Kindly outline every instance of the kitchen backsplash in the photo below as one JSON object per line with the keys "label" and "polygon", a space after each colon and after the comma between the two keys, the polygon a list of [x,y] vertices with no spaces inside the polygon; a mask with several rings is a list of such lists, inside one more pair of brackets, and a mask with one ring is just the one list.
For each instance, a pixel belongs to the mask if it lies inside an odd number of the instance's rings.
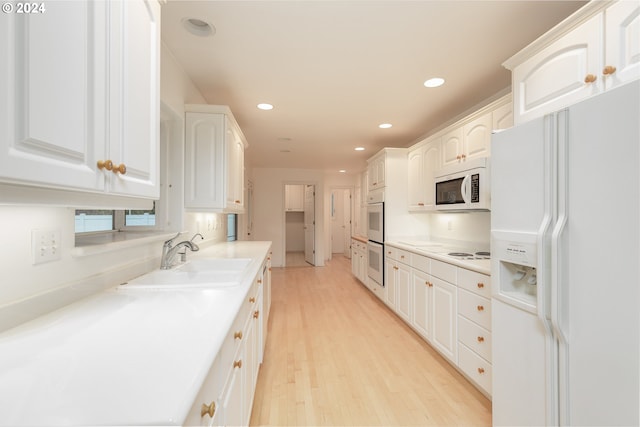
{"label": "kitchen backsplash", "polygon": [[[39,314],[45,313],[101,290],[112,286],[158,267],[162,245],[162,238],[136,245],[119,245],[116,250],[92,251],[81,256],[74,252],[75,239],[74,222],[75,211],[71,208],[32,206],[0,206],[0,234],[5,242],[0,249],[0,256],[4,279],[0,283],[0,330],[4,330]],[[226,216],[219,214],[186,213],[184,219],[184,238],[189,239],[198,231],[205,237],[203,245],[226,240]],[[34,265],[32,253],[32,230],[60,230],[60,240],[58,244],[59,260]]]}
{"label": "kitchen backsplash", "polygon": [[429,227],[431,239],[437,240],[439,239],[465,241],[472,243],[476,243],[480,246],[489,248],[490,238],[490,212],[467,212],[463,213],[433,213],[429,214]]}

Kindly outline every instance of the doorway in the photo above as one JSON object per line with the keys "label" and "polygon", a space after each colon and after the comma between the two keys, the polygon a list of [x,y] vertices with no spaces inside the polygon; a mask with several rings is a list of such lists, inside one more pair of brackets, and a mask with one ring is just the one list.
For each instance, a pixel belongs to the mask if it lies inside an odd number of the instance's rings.
{"label": "doorway", "polygon": [[330,211],[331,219],[331,251],[332,255],[337,254],[343,255],[350,259],[351,223],[351,189],[331,189]]}
{"label": "doorway", "polygon": [[285,184],[284,188],[285,196],[285,267],[292,267],[315,266],[315,184]]}

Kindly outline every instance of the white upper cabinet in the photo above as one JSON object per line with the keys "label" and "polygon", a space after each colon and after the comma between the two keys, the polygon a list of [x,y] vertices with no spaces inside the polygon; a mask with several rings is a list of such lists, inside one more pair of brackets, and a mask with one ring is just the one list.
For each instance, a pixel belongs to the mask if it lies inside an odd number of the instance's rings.
{"label": "white upper cabinet", "polygon": [[640,3],[636,1],[620,1],[605,9],[605,63],[602,71],[605,82],[605,89],[609,89],[624,83],[640,78]]}
{"label": "white upper cabinet", "polygon": [[126,165],[126,174],[117,174],[117,179],[113,179],[110,192],[125,195],[141,195],[151,198],[159,198],[159,103],[160,7],[156,0],[111,1],[110,28],[110,83],[109,87],[110,109],[109,149],[108,156],[114,163]]}
{"label": "white upper cabinet", "polygon": [[368,184],[368,190],[373,190],[385,187],[385,169],[386,155],[383,150],[379,155],[374,158],[370,159],[367,170]]}
{"label": "white upper cabinet", "polygon": [[411,211],[430,210],[435,208],[435,173],[440,167],[440,160],[441,138],[431,138],[426,143],[411,150],[408,154],[408,209]]}
{"label": "white upper cabinet", "polygon": [[442,160],[441,165],[444,166],[461,162],[462,161],[463,143],[463,131],[461,127],[458,127],[451,130],[442,137],[441,150]]}
{"label": "white upper cabinet", "polygon": [[493,111],[492,116],[492,121],[493,123],[492,130],[500,130],[507,129],[513,126],[513,103],[511,102],[511,98],[512,97],[508,96],[509,102],[503,105],[498,107]]}
{"label": "white upper cabinet", "polygon": [[615,3],[595,2],[589,3],[509,60],[504,65],[513,71],[514,123],[519,124],[563,108],[595,94],[640,77],[640,3],[632,1],[620,1]]}
{"label": "white upper cabinet", "polygon": [[245,139],[228,107],[211,105],[186,105],[185,138],[185,207],[189,209],[199,209],[219,212],[244,213],[243,184]]}
{"label": "white upper cabinet", "polygon": [[461,163],[471,158],[488,156],[490,152],[490,147],[492,127],[492,113],[490,111],[480,116],[472,119],[468,122],[459,127],[454,128],[443,136],[442,141],[442,166],[447,166],[452,164]]}
{"label": "white upper cabinet", "polygon": [[105,189],[105,179],[97,171],[96,162],[106,155],[107,60],[107,26],[108,4],[88,2],[58,2],[55,7],[48,7],[45,14],[1,14],[0,69],[0,174],[3,181],[47,186],[99,190]]}
{"label": "white upper cabinet", "polygon": [[285,208],[287,212],[304,212],[304,185],[285,185]]}
{"label": "white upper cabinet", "polygon": [[57,2],[48,6],[43,14],[0,14],[1,41],[0,54],[4,59],[0,65],[0,181],[10,183],[158,199],[159,93],[160,7],[156,0],[88,2]]}
{"label": "white upper cabinet", "polygon": [[478,157],[485,157],[489,155],[492,129],[492,113],[489,112],[470,121],[463,126],[463,139],[464,147],[461,155],[464,161],[465,160]]}

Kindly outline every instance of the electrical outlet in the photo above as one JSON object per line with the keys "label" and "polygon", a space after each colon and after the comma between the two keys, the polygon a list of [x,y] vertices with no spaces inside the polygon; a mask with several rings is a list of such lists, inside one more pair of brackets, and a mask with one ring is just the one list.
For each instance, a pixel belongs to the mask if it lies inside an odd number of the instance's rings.
{"label": "electrical outlet", "polygon": [[61,235],[61,231],[57,229],[53,230],[42,230],[36,229],[32,231],[32,260],[34,265],[44,263],[61,259],[61,247],[60,243]]}

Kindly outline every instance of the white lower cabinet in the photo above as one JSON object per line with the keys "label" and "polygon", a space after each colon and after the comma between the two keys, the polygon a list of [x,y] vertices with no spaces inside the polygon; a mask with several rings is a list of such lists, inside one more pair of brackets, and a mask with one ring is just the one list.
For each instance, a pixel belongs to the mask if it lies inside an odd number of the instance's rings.
{"label": "white lower cabinet", "polygon": [[383,301],[400,317],[487,396],[491,396],[491,283],[490,276],[473,271],[431,258],[422,254],[407,251],[387,244],[385,248],[385,297]]}
{"label": "white lower cabinet", "polygon": [[366,285],[368,273],[367,272],[367,244],[357,239],[352,238],[351,243],[351,252],[352,274],[361,282]]}
{"label": "white lower cabinet", "polygon": [[[265,300],[269,299],[269,278],[268,269],[263,268],[257,276],[229,331],[185,421],[184,425],[223,426],[237,426],[249,424],[259,369],[262,359],[262,353],[266,336],[264,323],[268,317],[263,311],[266,307]],[[269,266],[271,261],[268,257],[263,266]]]}
{"label": "white lower cabinet", "polygon": [[385,301],[389,307],[395,310],[398,315],[402,317],[405,321],[410,322],[412,309],[410,301],[411,295],[410,266],[409,267],[410,255],[407,251],[392,248],[386,248],[385,265],[385,279],[386,297]]}
{"label": "white lower cabinet", "polygon": [[459,269],[458,282],[458,346],[459,350],[458,357],[459,368],[467,377],[488,394],[491,395],[491,365],[492,361],[491,350],[491,287],[490,276],[462,269]]}
{"label": "white lower cabinet", "polygon": [[433,276],[433,318],[434,327],[432,339],[432,344],[447,358],[456,365],[457,362],[457,312],[456,301],[457,299],[456,286]]}
{"label": "white lower cabinet", "polygon": [[411,277],[412,285],[412,300],[413,304],[412,321],[411,323],[414,329],[430,343],[432,339],[433,327],[432,317],[433,295],[433,286],[431,276],[423,271],[412,269]]}

